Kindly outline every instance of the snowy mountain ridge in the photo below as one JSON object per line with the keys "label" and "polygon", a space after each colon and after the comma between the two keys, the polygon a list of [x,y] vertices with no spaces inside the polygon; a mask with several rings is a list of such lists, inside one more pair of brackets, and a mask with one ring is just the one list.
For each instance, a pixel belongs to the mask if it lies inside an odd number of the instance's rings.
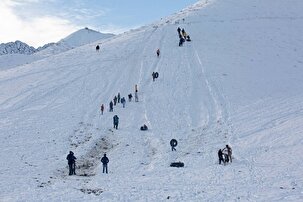
{"label": "snowy mountain ridge", "polygon": [[[201,0],[196,4],[154,23],[111,38],[97,41],[18,67],[0,70],[0,135],[1,139],[0,168],[0,201],[210,201],[303,201],[303,163],[300,157],[303,140],[303,77],[302,62],[303,52],[302,1],[265,0]],[[113,112],[109,112],[109,104],[118,93],[126,98],[130,93],[134,94],[138,88],[138,102],[127,101],[125,108],[119,102],[114,107]],[[231,163],[220,165],[218,161],[218,150],[224,148],[227,143],[233,150]],[[76,175],[69,176],[66,156],[72,150],[76,157]],[[179,45],[178,27],[183,28],[193,41]],[[103,173],[100,160],[104,153],[109,157],[108,174]],[[113,129],[113,115],[119,115],[119,130]],[[171,162],[184,162],[184,168],[170,167]],[[170,145],[171,138],[179,141],[174,152]],[[153,81],[152,72],[159,72],[159,77]],[[144,123],[148,126],[147,132],[139,129]],[[96,44],[101,44],[101,51],[95,51]],[[106,107],[102,115],[100,110],[102,103]],[[160,48],[160,56],[155,54]]]}
{"label": "snowy mountain ridge", "polygon": [[34,48],[35,47],[30,46],[25,43],[22,42],[18,40],[14,42],[2,43],[0,45],[0,55],[11,54],[25,54],[29,55],[34,53],[38,51]]}

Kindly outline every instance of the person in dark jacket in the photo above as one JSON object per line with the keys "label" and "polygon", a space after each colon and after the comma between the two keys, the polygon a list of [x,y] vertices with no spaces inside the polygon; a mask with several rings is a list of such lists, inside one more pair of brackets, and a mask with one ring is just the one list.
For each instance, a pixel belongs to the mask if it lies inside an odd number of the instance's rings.
{"label": "person in dark jacket", "polygon": [[177,29],[178,34],[181,35],[181,28],[179,26]]}
{"label": "person in dark jacket", "polygon": [[100,109],[101,111],[102,116],[103,115],[104,109],[104,105],[102,104]]}
{"label": "person in dark jacket", "polygon": [[109,107],[109,112],[113,112],[113,102],[111,101],[109,105],[110,109]]}
{"label": "person in dark jacket", "polygon": [[185,40],[182,36],[179,41],[179,46],[183,46],[183,44],[185,41]]}
{"label": "person in dark jacket", "polygon": [[115,129],[118,129],[119,119],[119,118],[116,114],[113,118],[113,124]]}
{"label": "person in dark jacket", "polygon": [[121,102],[123,106],[124,109],[125,107],[126,101],[124,96],[123,98],[122,96],[121,101]]}
{"label": "person in dark jacket", "polygon": [[120,97],[121,99],[120,94],[121,93],[118,93],[117,97],[118,101],[117,99],[118,103],[120,103]]}
{"label": "person in dark jacket", "polygon": [[157,56],[158,58],[160,55],[160,50],[158,48],[156,52]]}
{"label": "person in dark jacket", "polygon": [[71,150],[70,152],[67,156],[66,159],[68,160],[69,170],[69,175],[76,175],[75,170],[75,161],[77,158],[75,157],[73,152]]}
{"label": "person in dark jacket", "polygon": [[221,149],[219,149],[218,153],[219,163],[220,165],[222,161],[225,165],[225,162],[223,158],[223,153]]}
{"label": "person in dark jacket", "polygon": [[113,100],[114,102],[114,107],[116,105],[118,97],[117,99],[117,96],[115,96]]}
{"label": "person in dark jacket", "polygon": [[128,96],[129,102],[131,102],[132,98],[132,94],[130,93]]}
{"label": "person in dark jacket", "polygon": [[101,161],[103,165],[103,174],[104,172],[108,173],[108,169],[107,165],[109,162],[108,156],[107,158],[105,153],[104,155],[101,160]]}
{"label": "person in dark jacket", "polygon": [[176,147],[178,143],[176,139],[171,139],[170,143],[172,151],[176,151],[175,147]]}

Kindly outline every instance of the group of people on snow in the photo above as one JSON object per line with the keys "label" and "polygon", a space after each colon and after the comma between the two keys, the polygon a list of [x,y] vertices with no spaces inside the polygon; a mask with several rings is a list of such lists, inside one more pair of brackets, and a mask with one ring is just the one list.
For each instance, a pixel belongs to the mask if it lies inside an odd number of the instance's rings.
{"label": "group of people on snow", "polygon": [[[232,150],[230,146],[226,145],[227,146],[223,149],[219,149],[218,153],[219,163],[219,164],[223,163],[224,165],[229,162],[232,162]],[[113,108],[118,104],[116,103],[121,103],[124,109],[125,107],[126,101],[125,97],[121,97],[119,92],[118,94],[114,96],[113,100],[110,101],[109,106],[109,112],[113,112]],[[73,152],[71,150],[70,152],[66,158],[68,160],[69,170],[69,175],[74,175],[76,174],[75,169],[76,168],[75,163],[77,158],[75,157]],[[178,27],[177,29],[179,37],[179,46],[182,46],[185,41],[191,41],[190,37],[183,28]],[[109,162],[109,160],[105,153],[104,155],[101,160],[101,161],[103,165],[103,173],[108,173],[108,169],[107,165]],[[119,119],[118,115],[114,115],[113,120],[113,126],[117,131],[119,123]],[[178,143],[176,139],[172,139],[170,142],[171,148],[172,151],[176,151],[175,147],[176,147]],[[138,88],[136,84],[135,86],[135,90],[134,94],[135,98],[135,102],[139,102],[138,93]],[[153,81],[158,78],[159,74],[158,72],[154,72],[153,71],[152,76]],[[148,128],[146,124],[144,124],[144,125],[140,127],[140,130],[144,131],[149,129]],[[101,109],[101,114],[103,115],[105,108],[104,104],[101,104],[100,111]],[[131,102],[133,97],[132,93],[128,94],[128,101]],[[157,57],[160,57],[160,49],[157,49],[156,53]],[[100,48],[98,44],[96,47],[96,51],[99,51]]]}
{"label": "group of people on snow", "polygon": [[[114,108],[114,106],[115,106],[119,103],[121,103],[123,108],[125,108],[126,102],[126,101],[125,97],[122,97],[121,99],[120,93],[117,93],[119,94],[114,96],[113,100],[110,101],[109,106],[109,112],[113,112]],[[103,115],[105,108],[104,104],[101,104],[100,111],[101,109],[101,115]],[[128,97],[129,98],[129,102],[131,102],[132,94],[129,94]],[[138,98],[138,95],[137,96]]]}
{"label": "group of people on snow", "polygon": [[[73,152],[71,150],[70,152],[67,156],[66,159],[68,160],[69,170],[69,175],[76,175],[75,169],[76,169],[75,161],[77,158],[75,157]],[[108,169],[107,165],[109,162],[109,160],[105,153],[104,155],[101,159],[101,161],[103,165],[103,174],[104,172],[108,173]]]}
{"label": "group of people on snow", "polygon": [[191,41],[190,37],[186,32],[183,27],[182,30],[179,26],[177,29],[177,30],[179,38],[179,46],[183,46],[183,43],[186,41]]}
{"label": "group of people on snow", "polygon": [[227,146],[223,149],[219,149],[218,153],[219,163],[220,165],[221,163],[222,161],[225,166],[228,162],[232,163],[232,150],[230,146],[229,145],[225,145]]}

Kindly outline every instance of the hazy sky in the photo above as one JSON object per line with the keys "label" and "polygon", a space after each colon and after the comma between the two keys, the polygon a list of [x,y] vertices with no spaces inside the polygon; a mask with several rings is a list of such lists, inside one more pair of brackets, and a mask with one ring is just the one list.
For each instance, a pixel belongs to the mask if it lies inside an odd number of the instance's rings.
{"label": "hazy sky", "polygon": [[17,40],[25,42],[35,47],[41,46],[50,42],[56,42],[75,31],[82,28],[87,27],[102,32],[119,33],[154,21],[180,10],[189,5],[199,0],[0,0],[0,43],[4,43]]}

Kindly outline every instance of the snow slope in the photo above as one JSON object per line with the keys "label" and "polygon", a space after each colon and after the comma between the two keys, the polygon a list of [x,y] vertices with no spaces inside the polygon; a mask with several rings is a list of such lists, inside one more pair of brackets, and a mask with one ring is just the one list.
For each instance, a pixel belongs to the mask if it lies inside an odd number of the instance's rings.
{"label": "snow slope", "polygon": [[[212,201],[303,201],[302,163],[299,152],[303,141],[303,96],[302,63],[303,43],[302,10],[303,2],[299,0],[286,1],[282,0],[216,0],[208,1],[204,0],[158,22],[104,41],[100,52],[95,52],[95,45],[90,44],[26,65],[0,71],[0,132],[1,136],[0,201]],[[136,83],[139,89],[139,103],[127,102],[125,109],[120,104],[114,108],[114,112],[108,112],[108,103],[119,91],[123,97],[133,91]],[[225,166],[217,164],[217,152],[228,143],[233,147],[233,163]],[[75,152],[78,167],[76,176],[68,176],[66,156],[70,150]],[[178,37],[176,29],[183,26],[193,41],[178,48]],[[103,174],[100,159],[105,151],[109,158],[109,175]],[[112,130],[112,118],[115,113],[120,117],[119,130]],[[169,143],[172,138],[178,139],[177,151],[171,153]],[[173,168],[168,165],[175,161],[185,162],[185,168]],[[159,77],[154,83],[150,77],[153,71],[159,71]],[[105,103],[106,111],[104,115],[99,114],[100,103]],[[144,132],[138,130],[145,122],[150,129]],[[160,57],[156,58],[157,47],[162,51]]]}

